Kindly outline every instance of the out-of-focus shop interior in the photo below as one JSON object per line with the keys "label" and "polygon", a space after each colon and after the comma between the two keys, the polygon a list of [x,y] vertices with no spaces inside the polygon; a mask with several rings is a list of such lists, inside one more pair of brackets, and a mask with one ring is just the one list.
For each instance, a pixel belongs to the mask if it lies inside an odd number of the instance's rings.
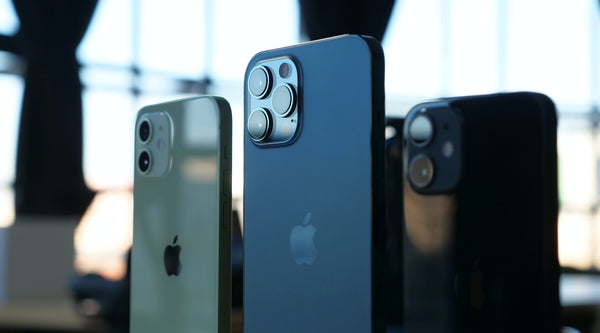
{"label": "out-of-focus shop interior", "polygon": [[[233,109],[233,200],[237,227],[234,237],[234,265],[241,265],[241,248],[243,177],[243,79],[247,63],[256,52],[308,40],[300,15],[300,2],[293,0],[173,0],[169,1],[113,0],[83,1],[75,7],[62,2],[40,6],[41,1],[0,0],[0,233],[0,331],[100,331],[125,327],[128,299],[120,299],[127,274],[127,261],[132,239],[133,138],[135,114],[142,106],[197,94],[226,96]],[[555,101],[559,114],[558,142],[560,207],[559,230],[559,257],[562,268],[560,292],[566,322],[584,332],[600,332],[600,2],[594,0],[546,1],[487,0],[396,0],[382,43],[385,52],[386,115],[404,115],[411,106],[423,100],[440,97],[527,90],[545,93]],[[109,288],[98,299],[76,296],[80,276],[88,275],[91,288]],[[240,300],[234,311],[234,329],[241,324]],[[74,157],[72,171],[59,162]]]}

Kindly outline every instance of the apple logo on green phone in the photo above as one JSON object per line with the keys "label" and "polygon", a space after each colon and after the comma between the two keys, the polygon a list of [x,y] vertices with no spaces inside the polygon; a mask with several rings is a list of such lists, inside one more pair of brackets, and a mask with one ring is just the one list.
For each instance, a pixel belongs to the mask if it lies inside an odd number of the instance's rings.
{"label": "apple logo on green phone", "polygon": [[173,240],[172,245],[167,245],[164,251],[164,263],[167,275],[169,276],[173,275],[178,276],[182,270],[182,266],[180,260],[181,246],[176,244],[179,237],[176,235]]}
{"label": "apple logo on green phone", "polygon": [[303,264],[311,265],[316,261],[317,252],[314,241],[314,236],[317,230],[315,226],[310,224],[311,214],[309,211],[305,217],[302,225],[296,225],[292,230],[290,236],[290,245],[293,258],[298,265]]}

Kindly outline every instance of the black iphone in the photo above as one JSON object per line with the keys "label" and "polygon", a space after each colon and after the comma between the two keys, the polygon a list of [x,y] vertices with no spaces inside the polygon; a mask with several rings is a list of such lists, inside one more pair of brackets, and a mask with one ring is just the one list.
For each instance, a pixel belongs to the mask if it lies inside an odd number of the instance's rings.
{"label": "black iphone", "polygon": [[404,217],[404,329],[405,333],[442,332],[559,332],[559,316],[557,232],[558,199],[557,188],[556,113],[553,101],[539,93],[520,92],[442,99],[415,105],[407,115],[404,126],[404,183],[403,187]]}

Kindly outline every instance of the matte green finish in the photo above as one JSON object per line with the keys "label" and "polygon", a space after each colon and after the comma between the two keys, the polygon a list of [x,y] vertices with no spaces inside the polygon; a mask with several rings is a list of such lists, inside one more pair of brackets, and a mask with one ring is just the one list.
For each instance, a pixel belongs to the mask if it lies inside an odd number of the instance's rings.
{"label": "matte green finish", "polygon": [[[165,332],[230,332],[231,244],[231,113],[228,102],[221,98],[207,96],[148,106],[140,110],[136,122],[135,148],[134,209],[134,229],[133,236],[130,332],[134,333]],[[182,268],[179,276],[167,275],[163,258],[166,246],[173,244],[175,236],[182,249],[180,256]],[[138,166],[138,158],[142,149],[150,149],[152,158],[156,159],[148,172],[143,175]],[[145,145],[138,137],[139,122],[147,118],[154,124],[149,141]],[[160,171],[164,156],[168,159],[166,172]],[[168,138],[160,145],[161,138]],[[166,156],[164,148],[169,150]]]}

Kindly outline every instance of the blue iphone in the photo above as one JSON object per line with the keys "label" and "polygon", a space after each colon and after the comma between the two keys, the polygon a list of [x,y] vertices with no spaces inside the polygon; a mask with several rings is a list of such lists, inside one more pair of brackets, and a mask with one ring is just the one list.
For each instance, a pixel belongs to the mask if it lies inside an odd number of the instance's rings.
{"label": "blue iphone", "polygon": [[244,333],[261,332],[380,332],[384,330],[384,251],[383,229],[385,225],[384,149],[384,65],[382,49],[376,39],[355,35],[345,35],[259,53],[250,61],[245,74],[245,112],[246,130],[244,140],[245,165],[244,224]]}

